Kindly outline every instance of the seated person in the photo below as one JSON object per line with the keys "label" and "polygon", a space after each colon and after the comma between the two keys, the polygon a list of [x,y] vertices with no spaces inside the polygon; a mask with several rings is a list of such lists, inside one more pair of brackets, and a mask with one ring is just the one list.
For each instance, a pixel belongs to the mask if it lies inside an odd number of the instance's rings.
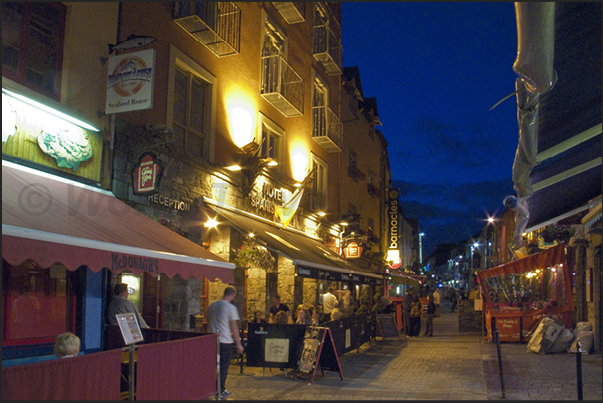
{"label": "seated person", "polygon": [[297,319],[295,323],[295,324],[308,325],[312,325],[312,320],[311,320],[307,309],[300,309],[299,312]]}
{"label": "seated person", "polygon": [[69,332],[58,335],[55,343],[53,352],[58,358],[62,358],[75,357],[79,354],[80,344],[80,340],[77,336]]}
{"label": "seated person", "polygon": [[319,326],[320,324],[320,322],[321,314],[315,309],[312,314],[311,316],[312,326]]}
{"label": "seated person", "polygon": [[344,316],[339,308],[334,308],[332,312],[330,317],[331,321],[337,320],[342,318]]}
{"label": "seated person", "polygon": [[254,318],[249,322],[251,323],[264,324],[268,323],[262,318],[262,313],[259,311],[255,311],[254,316]]}
{"label": "seated person", "polygon": [[282,311],[278,311],[275,317],[275,322],[273,323],[280,324],[294,324],[291,313],[289,310],[288,312]]}

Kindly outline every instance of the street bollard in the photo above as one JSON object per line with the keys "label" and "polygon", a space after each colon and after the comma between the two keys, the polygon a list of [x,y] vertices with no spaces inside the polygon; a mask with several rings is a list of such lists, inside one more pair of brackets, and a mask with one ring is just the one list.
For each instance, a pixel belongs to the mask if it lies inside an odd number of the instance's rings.
{"label": "street bollard", "polygon": [[497,328],[494,321],[492,321],[493,329],[494,329],[493,333],[495,337],[496,341],[498,357],[499,368],[499,372],[501,385],[501,397],[502,399],[506,399],[504,382],[503,369],[503,364],[501,354],[500,338],[498,329]]}
{"label": "street bollard", "polygon": [[582,365],[582,356],[581,347],[579,342],[577,342],[576,364],[577,374],[577,389],[578,399],[576,400],[583,400],[583,388]]}

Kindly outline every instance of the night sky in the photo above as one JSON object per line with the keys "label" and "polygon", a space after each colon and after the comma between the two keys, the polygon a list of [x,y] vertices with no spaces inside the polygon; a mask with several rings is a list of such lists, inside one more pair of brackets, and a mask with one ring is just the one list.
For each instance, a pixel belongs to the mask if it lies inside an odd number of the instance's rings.
{"label": "night sky", "polygon": [[441,2],[342,2],[342,38],[344,67],[358,65],[364,97],[376,97],[379,116],[383,126],[377,127],[384,135],[389,144],[388,150],[394,187],[400,187],[404,216],[418,219],[421,231],[425,233],[423,240],[424,259],[441,243],[455,243],[468,239],[483,227],[488,216],[501,212],[504,208],[502,200],[506,195],[514,194],[511,176],[518,136],[515,95],[490,110],[496,103],[514,91],[516,75],[511,69],[517,54],[517,37],[514,4],[510,2],[473,2],[469,3]]}

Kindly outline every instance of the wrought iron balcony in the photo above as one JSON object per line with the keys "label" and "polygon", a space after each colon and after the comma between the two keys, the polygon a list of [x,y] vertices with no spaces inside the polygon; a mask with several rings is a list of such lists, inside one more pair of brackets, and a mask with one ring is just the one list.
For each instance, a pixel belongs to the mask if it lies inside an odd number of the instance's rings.
{"label": "wrought iron balcony", "polygon": [[175,2],[173,21],[177,24],[199,42],[206,46],[211,52],[220,57],[238,54],[240,50],[240,36],[241,14],[240,9],[232,2]]}
{"label": "wrought iron balcony", "polygon": [[292,24],[301,22],[305,21],[305,2],[273,2],[272,3],[286,21],[288,24]]}
{"label": "wrought iron balcony", "polygon": [[262,65],[262,74],[260,95],[269,102],[286,117],[298,116],[303,115],[304,83],[300,75],[279,55],[271,55],[261,57]]}
{"label": "wrought iron balcony", "polygon": [[341,121],[330,108],[323,106],[313,107],[313,127],[312,138],[328,152],[341,152],[343,125]]}
{"label": "wrought iron balcony", "polygon": [[342,48],[341,43],[329,25],[325,24],[326,25],[318,25],[314,27],[313,48],[313,52],[315,59],[321,63],[325,68],[328,75],[341,75],[342,73],[341,67],[342,63]]}

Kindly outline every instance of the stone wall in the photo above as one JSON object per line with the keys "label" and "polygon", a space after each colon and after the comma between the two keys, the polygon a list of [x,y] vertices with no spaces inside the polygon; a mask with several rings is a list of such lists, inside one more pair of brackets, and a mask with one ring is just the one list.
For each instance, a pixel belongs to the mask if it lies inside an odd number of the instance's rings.
{"label": "stone wall", "polygon": [[294,304],[295,275],[295,268],[292,264],[292,261],[284,256],[278,255],[277,263],[278,271],[278,293],[281,298],[281,302],[287,305],[291,309],[295,309]]}
{"label": "stone wall", "polygon": [[166,293],[164,319],[164,328],[172,330],[190,330],[190,315],[195,315],[200,313],[200,305],[201,281],[193,277],[186,280],[176,274],[172,279],[168,279],[166,283]]}
{"label": "stone wall", "polygon": [[257,268],[249,268],[247,271],[247,313],[246,318],[249,319],[253,318],[254,312],[258,311],[262,312],[262,317],[267,318],[268,312],[267,289],[267,278],[265,270]]}

